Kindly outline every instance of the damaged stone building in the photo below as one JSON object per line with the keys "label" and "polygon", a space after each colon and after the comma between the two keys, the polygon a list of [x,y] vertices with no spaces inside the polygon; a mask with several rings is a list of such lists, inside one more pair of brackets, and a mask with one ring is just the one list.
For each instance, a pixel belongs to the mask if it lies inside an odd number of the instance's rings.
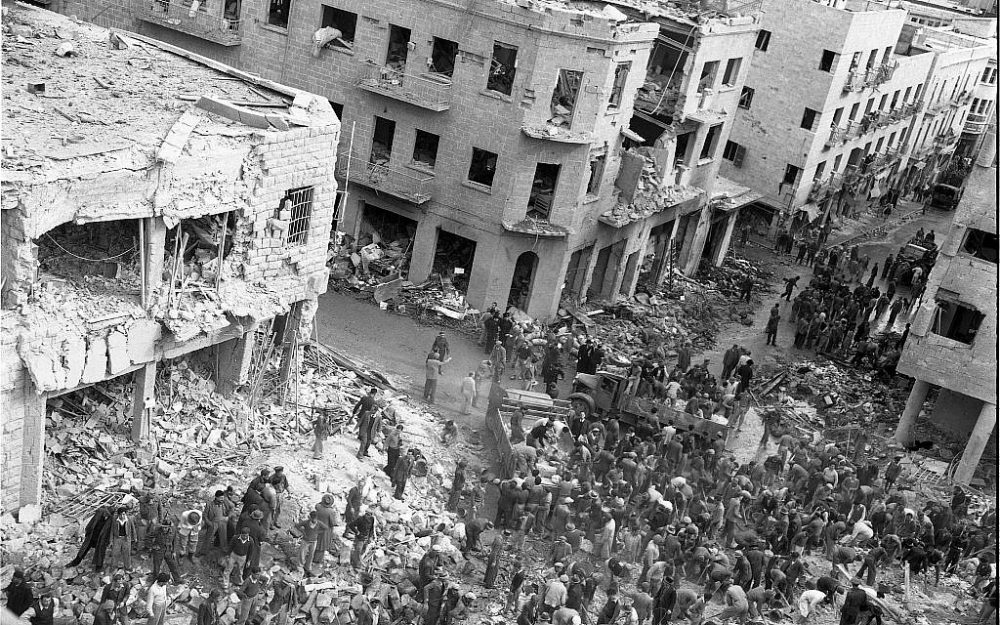
{"label": "damaged stone building", "polygon": [[537,318],[553,315],[561,302],[631,295],[641,275],[654,280],[675,266],[691,274],[702,260],[722,262],[739,206],[751,198],[746,187],[715,181],[758,28],[759,2],[618,3],[547,0],[495,0],[475,5],[432,0],[360,2],[356,0],[262,0],[191,2],[187,0],[58,0],[51,6],[61,12],[83,16],[99,14],[101,22],[148,35],[329,98],[344,125],[337,170],[343,215],[336,226],[360,244],[389,242],[406,257],[400,268],[413,283],[437,274],[462,287],[470,304],[481,309],[493,302],[512,304]]}
{"label": "damaged stone building", "polygon": [[133,440],[143,440],[158,409],[153,400],[159,362],[194,354],[213,361],[217,388],[226,393],[243,384],[257,329],[282,330],[272,320],[307,316],[328,282],[325,259],[336,202],[335,164],[341,125],[326,99],[243,74],[217,63],[145,38],[121,35],[40,9],[19,5],[4,9],[4,27],[16,41],[5,42],[2,216],[2,437],[3,509],[38,502],[42,485],[43,444],[47,402],[76,389],[128,375],[134,376]]}
{"label": "damaged stone building", "polygon": [[971,106],[972,94],[997,43],[977,36],[922,27],[907,21],[907,12],[894,4],[856,0],[769,0],[731,137],[730,158],[723,163],[723,174],[762,193],[761,209],[769,214],[772,234],[779,228],[796,228],[822,217],[865,209],[867,200],[897,185],[905,189],[931,181],[951,160]]}
{"label": "damaged stone building", "polygon": [[968,185],[927,282],[924,295],[911,327],[909,336],[898,365],[898,371],[915,378],[894,438],[903,443],[912,442],[914,427],[933,386],[938,389],[930,418],[935,425],[969,439],[962,453],[953,463],[955,483],[970,484],[986,448],[996,449],[997,401],[996,369],[997,365],[998,232],[997,227],[997,174],[995,160],[991,158],[973,166]]}

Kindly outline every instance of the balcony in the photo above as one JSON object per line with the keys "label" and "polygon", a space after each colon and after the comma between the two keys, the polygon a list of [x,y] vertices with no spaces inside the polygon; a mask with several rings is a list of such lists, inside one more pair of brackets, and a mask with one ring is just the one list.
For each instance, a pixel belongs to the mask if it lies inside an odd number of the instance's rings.
{"label": "balcony", "polygon": [[847,127],[832,126],[828,137],[824,145],[829,148],[846,141]]}
{"label": "balcony", "polygon": [[973,134],[983,134],[989,126],[989,117],[985,115],[973,114],[969,114],[966,120],[963,130],[964,133]]}
{"label": "balcony", "polygon": [[867,72],[859,70],[852,70],[849,73],[843,89],[846,92],[861,91],[868,86],[867,77]]}
{"label": "balcony", "polygon": [[818,203],[835,194],[843,187],[843,178],[841,174],[834,173],[824,180],[822,178],[814,180],[808,195],[808,201],[814,203]]}
{"label": "balcony", "polygon": [[588,132],[575,132],[564,126],[558,126],[546,123],[534,124],[525,122],[521,129],[523,134],[533,139],[549,141],[560,143],[580,145],[586,145],[591,143],[593,139],[592,133]]}
{"label": "balcony", "polygon": [[437,79],[414,75],[385,66],[368,63],[364,69],[361,77],[355,85],[359,88],[435,112],[442,112],[450,109],[451,91],[451,81],[445,78]]}
{"label": "balcony", "polygon": [[887,82],[892,79],[893,76],[899,65],[898,61],[889,61],[891,62],[884,63],[874,70],[875,74],[874,84],[881,84]]}
{"label": "balcony", "polygon": [[958,136],[952,131],[950,130],[946,133],[935,137],[933,142],[935,149],[944,150],[953,147],[958,143]]}
{"label": "balcony", "polygon": [[371,163],[365,159],[341,154],[337,158],[336,173],[342,179],[347,178],[348,163],[350,167],[350,181],[420,206],[431,199],[431,186],[435,176],[420,173],[391,165]]}
{"label": "balcony", "polygon": [[202,2],[197,5],[179,0],[147,0],[138,4],[137,16],[140,20],[183,33],[227,47],[241,45],[242,39],[238,14],[231,19],[224,15],[221,3]]}

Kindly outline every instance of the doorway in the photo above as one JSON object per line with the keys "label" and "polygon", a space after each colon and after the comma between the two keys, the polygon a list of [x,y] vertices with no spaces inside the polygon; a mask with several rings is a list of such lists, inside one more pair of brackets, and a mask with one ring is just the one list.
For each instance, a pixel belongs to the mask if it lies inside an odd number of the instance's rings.
{"label": "doorway", "polygon": [[437,228],[437,242],[433,264],[432,272],[440,275],[444,278],[450,278],[453,286],[462,293],[466,293],[475,256],[476,246],[476,241]]}
{"label": "doorway", "polygon": [[508,306],[512,306],[526,312],[530,302],[533,283],[538,263],[538,256],[533,252],[529,251],[521,254],[517,259],[513,273],[508,301]]}
{"label": "doorway", "polygon": [[586,275],[585,271],[595,247],[591,245],[576,251],[571,254],[567,269],[564,290],[573,295],[575,300],[581,293],[584,279]]}
{"label": "doorway", "polygon": [[629,255],[626,264],[623,279],[619,288],[620,295],[631,296],[631,283],[637,269],[640,252],[636,251]]}

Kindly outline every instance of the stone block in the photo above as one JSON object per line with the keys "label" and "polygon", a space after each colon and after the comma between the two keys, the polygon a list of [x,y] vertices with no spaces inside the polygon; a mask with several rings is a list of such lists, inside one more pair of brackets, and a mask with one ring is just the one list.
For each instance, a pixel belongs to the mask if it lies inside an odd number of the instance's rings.
{"label": "stone block", "polygon": [[65,375],[65,384],[64,388],[71,388],[80,384],[86,362],[87,350],[87,345],[84,337],[77,337],[66,340],[63,344],[63,356]]}
{"label": "stone block", "polygon": [[108,356],[109,364],[109,373],[113,375],[118,375],[125,371],[130,366],[130,362],[127,344],[127,339],[126,335],[117,331],[109,334],[107,341]]}
{"label": "stone block", "polygon": [[34,504],[30,504],[21,507],[18,511],[18,520],[21,525],[32,525],[41,520],[42,512],[41,506]]}
{"label": "stone block", "polygon": [[88,343],[85,366],[81,376],[81,382],[87,384],[97,382],[103,380],[107,375],[108,368],[107,349],[106,339],[102,337],[91,337]]}
{"label": "stone block", "polygon": [[128,358],[132,364],[140,364],[151,362],[155,357],[155,345],[162,335],[160,323],[147,319],[139,319],[128,327],[127,346]]}

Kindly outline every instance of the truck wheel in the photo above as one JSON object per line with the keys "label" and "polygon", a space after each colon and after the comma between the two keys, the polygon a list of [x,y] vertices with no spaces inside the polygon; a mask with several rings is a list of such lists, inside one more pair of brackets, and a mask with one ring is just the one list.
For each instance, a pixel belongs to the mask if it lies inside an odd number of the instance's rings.
{"label": "truck wheel", "polygon": [[578,414],[582,414],[585,419],[597,410],[592,397],[584,393],[572,393],[566,398],[570,403],[571,408]]}

